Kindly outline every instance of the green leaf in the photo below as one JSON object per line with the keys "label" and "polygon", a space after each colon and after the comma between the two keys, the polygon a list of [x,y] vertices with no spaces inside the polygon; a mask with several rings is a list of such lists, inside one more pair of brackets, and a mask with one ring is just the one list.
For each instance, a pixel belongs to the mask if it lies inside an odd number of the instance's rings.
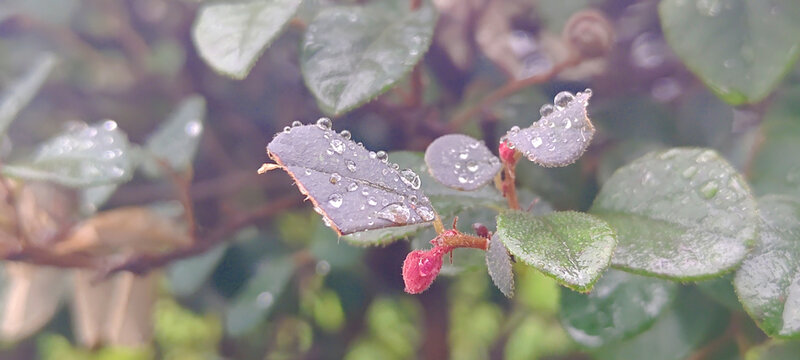
{"label": "green leaf", "polygon": [[737,293],[745,309],[767,335],[779,337],[800,337],[800,283],[797,279],[800,274],[800,199],[783,196],[767,196],[760,199],[759,203],[762,220],[759,243],[755,250],[747,257],[735,275],[734,284]]}
{"label": "green leaf", "polygon": [[70,129],[42,144],[31,160],[12,164],[3,167],[3,174],[20,179],[50,181],[69,187],[90,187],[99,185],[116,184],[128,181],[132,175],[133,163],[130,157],[128,140],[126,134],[120,130],[115,121],[108,120],[91,126],[82,126]]}
{"label": "green leaf", "polygon": [[189,167],[196,152],[203,130],[203,122],[205,115],[205,101],[203,97],[195,95],[183,100],[169,117],[146,141],[145,148],[155,159],[145,157],[142,167],[143,171],[151,177],[155,177],[162,173],[161,166],[157,163],[156,159],[165,161],[174,171],[183,171]]}
{"label": "green leaf", "polygon": [[431,224],[426,223],[424,224],[416,224],[380,229],[370,230],[344,235],[340,238],[353,245],[363,246],[386,245],[397,240],[410,237],[427,227]]}
{"label": "green leaf", "polygon": [[616,270],[609,270],[595,285],[591,293],[581,294],[571,291],[562,291],[560,316],[563,326],[574,340],[580,344],[589,347],[597,347],[630,337],[647,329],[668,308],[675,296],[677,285],[669,281],[639,276]]}
{"label": "green leaf", "polygon": [[215,71],[236,79],[244,79],[261,54],[282,31],[294,15],[302,0],[243,0],[241,1],[223,1],[206,3],[201,8],[195,20],[192,32],[193,41],[200,55]]}
{"label": "green leaf", "polygon": [[0,135],[5,134],[8,127],[15,118],[21,109],[25,107],[33,98],[47,78],[57,63],[56,57],[51,54],[45,54],[36,59],[30,69],[22,76],[8,86],[0,96]]}
{"label": "green leaf", "polygon": [[795,86],[780,94],[765,116],[760,128],[764,139],[759,147],[751,163],[750,178],[754,191],[757,195],[776,194],[784,194],[800,197],[800,157],[786,155],[800,153],[800,108],[797,101],[800,96],[800,87]]}
{"label": "green leaf", "polygon": [[538,217],[528,213],[519,211],[512,211],[499,214],[497,218],[497,235],[505,244],[512,255],[526,263],[557,279],[560,283],[575,290],[584,292],[590,290],[603,271],[608,266],[616,241],[615,233],[604,221],[587,214],[569,211],[553,213]]}
{"label": "green leaf", "polygon": [[731,273],[726,276],[696,283],[698,290],[708,297],[716,301],[731,311],[743,311],[742,307],[735,292],[733,284],[732,285],[733,277]]}
{"label": "green leaf", "polygon": [[510,256],[506,248],[496,234],[495,234],[489,242],[485,257],[488,271],[493,283],[505,296],[509,298],[513,297],[514,291],[514,278],[512,270],[512,265]]}
{"label": "green leaf", "polygon": [[797,359],[798,354],[800,354],[800,342],[796,341],[770,341],[768,343],[754,347],[748,350],[745,359],[748,360],[792,360]]}
{"label": "green leaf", "polygon": [[665,0],[660,2],[659,13],[665,38],[672,48],[689,68],[710,88],[725,101],[735,105],[758,102],[764,98],[773,90],[795,62],[800,51],[800,3],[793,0],[718,0],[714,1],[698,0]]}
{"label": "green leaf", "polygon": [[199,289],[214,270],[222,258],[228,247],[227,245],[220,245],[199,255],[172,263],[167,269],[167,275],[172,293],[177,296],[188,296],[194,294]]}
{"label": "green leaf", "polygon": [[664,314],[646,331],[632,338],[600,348],[595,353],[595,358],[602,360],[632,359],[663,360],[676,360],[687,359],[692,352],[714,336],[718,332],[724,329],[726,322],[726,314],[722,309],[707,301],[695,292],[683,291],[677,296],[675,306]]}
{"label": "green leaf", "polygon": [[650,153],[619,169],[605,183],[595,200],[590,212],[606,220],[616,229],[619,241],[612,265],[635,272],[685,281],[710,278],[732,270],[737,267],[755,241],[758,222],[755,202],[745,181],[731,166],[714,151],[694,148],[676,148],[665,151]]}
{"label": "green leaf", "polygon": [[225,315],[225,325],[226,331],[230,336],[237,337],[246,333],[254,328],[269,315],[277,298],[281,295],[293,272],[294,266],[291,256],[267,258],[254,275],[250,278],[242,291],[238,293],[226,310]]}
{"label": "green leaf", "polygon": [[322,111],[332,115],[340,115],[364,103],[386,91],[414,67],[430,46],[436,17],[433,7],[426,0],[417,11],[409,11],[408,1],[389,0],[373,2],[365,6],[337,6],[321,10],[307,28],[302,44],[301,67],[305,82],[316,98]]}

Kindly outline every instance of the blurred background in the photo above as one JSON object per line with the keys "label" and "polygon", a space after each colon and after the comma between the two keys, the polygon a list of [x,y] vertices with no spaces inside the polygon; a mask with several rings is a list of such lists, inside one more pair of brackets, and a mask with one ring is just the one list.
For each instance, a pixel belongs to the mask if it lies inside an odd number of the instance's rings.
{"label": "blurred background", "polygon": [[[239,80],[217,73],[199,54],[193,29],[199,10],[214,3],[187,0],[1,0],[0,9],[0,124],[6,130],[0,142],[3,170],[0,240],[3,255],[0,306],[0,359],[539,359],[636,359],[629,354],[653,354],[647,359],[744,359],[735,341],[717,341],[734,322],[747,343],[757,344],[766,339],[737,303],[729,282],[683,285],[669,321],[620,346],[591,351],[573,342],[558,317],[566,290],[534,269],[516,263],[517,295],[508,300],[491,285],[481,252],[460,249],[431,288],[419,296],[404,294],[400,268],[409,249],[425,247],[434,234],[430,228],[403,235],[408,241],[377,241],[378,246],[341,239],[320,220],[283,171],[255,174],[266,158],[265,146],[275,133],[297,120],[309,124],[325,114],[304,81],[300,66],[304,34],[319,10],[342,5],[362,6],[370,1],[304,0],[285,28]],[[587,210],[599,187],[616,168],[649,151],[674,146],[702,146],[716,149],[749,178],[756,193],[800,193],[800,129],[797,125],[800,71],[793,65],[797,44],[773,80],[754,75],[754,93],[734,94],[687,69],[706,56],[702,46],[677,55],[665,38],[656,0],[433,0],[438,13],[431,46],[413,70],[376,99],[333,117],[333,129],[352,131],[353,139],[376,151],[421,151],[438,136],[458,131],[484,140],[491,150],[510,126],[527,126],[539,118],[539,107],[560,91],[595,90],[588,111],[599,132],[578,164],[551,170],[523,161],[516,172],[524,205],[539,198],[535,211]],[[479,222],[494,228],[493,206],[463,206],[443,217],[446,224],[457,214],[463,232]],[[698,11],[709,16],[745,1],[697,0]],[[716,64],[722,69],[741,65],[727,62]]]}

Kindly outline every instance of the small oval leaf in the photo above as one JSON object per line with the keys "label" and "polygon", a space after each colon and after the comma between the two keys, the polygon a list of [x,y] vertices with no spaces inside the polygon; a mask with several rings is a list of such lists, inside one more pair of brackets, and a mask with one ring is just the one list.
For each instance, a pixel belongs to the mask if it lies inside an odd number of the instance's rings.
{"label": "small oval leaf", "polygon": [[602,272],[609,264],[616,242],[614,231],[603,221],[591,215],[571,211],[551,213],[543,216],[535,216],[527,212],[511,211],[498,215],[496,236],[504,242],[508,249],[517,259],[537,268],[557,280],[564,285],[578,291],[589,291]]}
{"label": "small oval leaf", "polygon": [[627,270],[684,281],[705,279],[727,272],[738,266],[756,239],[758,220],[755,202],[743,177],[713,150],[690,148],[676,148],[661,152],[652,152],[617,170],[605,183],[595,200],[590,212],[606,220],[617,230],[619,244],[612,260],[614,265]]}
{"label": "small oval leaf", "polygon": [[489,183],[501,168],[500,160],[490,152],[484,143],[468,136],[459,134],[449,134],[438,138],[429,145],[425,153],[425,162],[433,179],[446,186],[460,190],[473,191]]}
{"label": "small oval leaf", "polygon": [[281,295],[294,271],[294,262],[290,256],[280,256],[267,259],[248,280],[244,288],[235,297],[225,310],[225,326],[227,334],[237,337],[250,331],[267,318],[279,296]]}
{"label": "small oval leaf", "polygon": [[512,128],[505,136],[510,146],[519,151],[529,160],[545,167],[561,167],[574,163],[584,152],[593,138],[595,129],[587,114],[588,101],[592,94],[590,88],[573,95],[567,92],[558,93],[554,99],[555,105],[545,104],[540,111],[541,118],[529,127],[521,130],[517,127]]}
{"label": "small oval leaf", "polygon": [[47,53],[38,58],[32,65],[30,69],[25,74],[8,86],[0,96],[0,135],[5,134],[8,127],[15,118],[21,109],[31,101],[54,68],[57,62],[56,57],[52,54]]}
{"label": "small oval leaf", "polygon": [[435,213],[428,199],[420,189],[421,185],[420,177],[412,170],[389,165],[386,152],[371,152],[344,136],[329,129],[330,119],[323,118],[315,125],[300,125],[288,128],[277,135],[267,146],[268,154],[296,180],[299,190],[314,202],[315,209],[334,230],[341,235],[367,230],[424,223],[434,221]]}
{"label": "small oval leaf", "polygon": [[506,297],[511,298],[514,294],[514,279],[511,260],[509,253],[505,246],[495,233],[489,242],[486,254],[486,261],[488,272],[494,284]]}
{"label": "small oval leaf", "polygon": [[[183,100],[173,112],[146,141],[145,148],[154,158],[166,161],[174,171],[182,171],[189,167],[197,150],[203,130],[203,123],[206,109],[204,97],[194,95]],[[163,172],[160,165],[154,160],[145,158],[141,168],[148,176],[155,177]]]}

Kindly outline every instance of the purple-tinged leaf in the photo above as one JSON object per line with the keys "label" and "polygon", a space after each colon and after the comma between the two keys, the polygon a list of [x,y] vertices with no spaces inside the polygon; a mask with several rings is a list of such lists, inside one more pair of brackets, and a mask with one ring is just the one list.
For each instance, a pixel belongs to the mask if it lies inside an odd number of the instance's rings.
{"label": "purple-tinged leaf", "polygon": [[500,160],[492,154],[483,142],[462,134],[450,134],[438,138],[429,145],[425,153],[425,161],[433,178],[437,181],[446,186],[460,190],[473,191],[489,183],[501,168]]}
{"label": "purple-tinged leaf", "polygon": [[586,108],[592,93],[589,88],[574,95],[565,91],[556,95],[554,100],[555,106],[548,104],[543,105],[540,110],[541,118],[529,127],[521,130],[517,127],[513,127],[505,136],[510,146],[521,152],[527,159],[545,167],[560,167],[574,163],[585,151],[592,139],[595,129],[587,114]]}
{"label": "purple-tinged leaf", "polygon": [[514,279],[512,269],[511,257],[502,241],[495,234],[489,242],[486,254],[486,262],[489,274],[494,284],[505,296],[509,298],[513,297],[514,291]]}

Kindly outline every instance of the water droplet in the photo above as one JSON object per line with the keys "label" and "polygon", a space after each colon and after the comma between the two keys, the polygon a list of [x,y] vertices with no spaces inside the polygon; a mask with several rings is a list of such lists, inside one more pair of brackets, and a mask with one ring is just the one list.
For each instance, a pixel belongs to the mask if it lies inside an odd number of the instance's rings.
{"label": "water droplet", "polygon": [[407,224],[411,219],[411,214],[410,209],[406,206],[402,204],[397,203],[393,203],[388,205],[383,208],[377,213],[377,217],[386,220],[390,221],[396,224]]}
{"label": "water droplet", "polygon": [[266,292],[262,292],[257,296],[256,301],[257,305],[262,308],[268,308],[273,302],[274,298],[272,294],[273,293],[268,292],[264,291]]}
{"label": "water droplet", "polygon": [[340,194],[336,193],[329,195],[328,202],[332,207],[337,208],[341,207],[341,206],[343,202],[343,196]]}
{"label": "water droplet", "polygon": [[378,151],[376,154],[376,158],[382,162],[385,163],[387,163],[388,159],[388,154],[384,151]]}
{"label": "water droplet", "polygon": [[373,197],[370,196],[367,201],[370,206],[374,206],[377,205],[377,200]]}
{"label": "water droplet", "polygon": [[293,127],[297,127],[302,126],[302,122],[296,120],[291,123],[292,128]]}
{"label": "water droplet", "polygon": [[574,99],[574,95],[571,93],[567,91],[564,91],[557,93],[554,99],[555,106],[559,108],[564,108]]}
{"label": "water droplet", "polygon": [[102,157],[109,160],[114,158],[116,157],[116,153],[115,152],[110,150],[107,150],[102,153]]}
{"label": "water droplet", "polygon": [[348,159],[344,161],[347,168],[350,172],[355,172],[357,168],[355,162],[351,160]]}
{"label": "water droplet", "polygon": [[540,115],[543,117],[545,117],[553,113],[555,110],[554,106],[550,104],[545,104],[543,105],[542,105],[539,111],[540,111]]}
{"label": "water droplet", "polygon": [[706,199],[710,199],[714,197],[717,193],[719,189],[719,187],[716,181],[710,181],[704,185],[700,190],[703,195]]}
{"label": "water droplet", "polygon": [[469,153],[466,151],[462,151],[464,152],[459,153],[459,159],[464,160],[465,160],[469,157]]}
{"label": "water droplet", "polygon": [[534,148],[539,148],[537,147],[541,146],[543,141],[541,137],[536,137],[531,140],[531,144],[532,144]]}
{"label": "water droplet", "polygon": [[395,170],[399,170],[399,165],[395,163],[394,163],[390,165],[391,168]]}
{"label": "water droplet", "polygon": [[479,168],[479,167],[478,163],[473,160],[470,160],[466,165],[468,171],[472,172],[476,172]]}
{"label": "water droplet", "polygon": [[328,261],[322,260],[321,260],[316,263],[315,267],[315,271],[318,275],[322,275],[322,276],[326,275],[330,272],[331,266]]}
{"label": "water droplet", "polygon": [[682,173],[683,177],[686,178],[690,178],[692,177],[697,173],[698,169],[694,166],[689,166],[689,167],[685,169]]}
{"label": "water droplet", "polygon": [[330,143],[331,148],[336,154],[340,154],[341,155],[345,149],[345,145],[341,140],[337,139],[333,139]]}
{"label": "water droplet", "polygon": [[417,196],[412,194],[412,195],[409,196],[409,202],[413,205],[415,205],[416,204],[418,200]]}
{"label": "water droplet", "polygon": [[376,159],[377,156],[375,152],[371,151],[368,154],[369,158],[372,159]]}
{"label": "water droplet", "polygon": [[331,184],[336,184],[341,180],[341,176],[337,173],[332,173],[329,180]]}
{"label": "water droplet", "polygon": [[288,126],[287,126],[283,128],[283,132],[288,134],[289,132],[290,134],[291,128]]}
{"label": "water droplet", "polygon": [[400,171],[401,179],[405,184],[415,190],[419,189],[421,185],[421,181],[419,176],[412,170],[408,169],[404,169]]}
{"label": "water droplet", "polygon": [[305,169],[305,175],[311,175],[312,172],[311,169]]}
{"label": "water droplet", "polygon": [[460,184],[464,184],[468,182],[468,180],[465,176],[461,175],[457,178],[457,179]]}
{"label": "water droplet", "polygon": [[348,191],[352,192],[357,190],[358,188],[358,184],[354,182],[350,184],[349,184],[347,188]]}
{"label": "water droplet", "polygon": [[699,163],[704,163],[709,161],[713,159],[714,155],[715,154],[711,151],[704,151],[696,157],[696,162]]}
{"label": "water droplet", "polygon": [[431,221],[435,218],[435,214],[431,208],[425,206],[421,206],[417,208],[416,207],[415,212],[425,221]]}
{"label": "water droplet", "polygon": [[520,127],[518,126],[512,126],[508,132],[510,135],[514,135],[518,133],[520,131]]}
{"label": "water droplet", "polygon": [[570,129],[572,126],[572,122],[568,117],[566,120],[565,118],[565,123],[564,128],[566,129]]}
{"label": "water droplet", "polygon": [[332,126],[331,118],[323,117],[317,120],[316,125],[320,128],[324,130],[330,130]]}
{"label": "water droplet", "polygon": [[112,131],[116,129],[117,129],[118,126],[116,122],[112,120],[107,120],[103,122],[103,128],[108,131]]}
{"label": "water droplet", "polygon": [[341,136],[346,139],[349,140],[351,139],[351,135],[350,131],[346,130],[342,130],[340,133]]}
{"label": "water droplet", "polygon": [[191,137],[195,137],[201,134],[203,130],[203,124],[196,120],[194,120],[187,123],[184,128],[185,133]]}

